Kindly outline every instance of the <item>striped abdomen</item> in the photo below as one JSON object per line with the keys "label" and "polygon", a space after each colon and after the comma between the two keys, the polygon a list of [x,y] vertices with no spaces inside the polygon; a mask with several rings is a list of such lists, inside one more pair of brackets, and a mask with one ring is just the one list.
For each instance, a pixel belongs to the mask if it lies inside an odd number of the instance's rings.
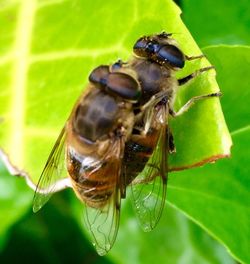
{"label": "striped abdomen", "polygon": [[124,155],[123,162],[124,168],[124,172],[126,179],[126,185],[130,184],[138,175],[144,168],[146,164],[151,156],[157,144],[158,139],[159,135],[159,130],[151,128],[149,132],[148,132],[146,136],[140,135],[132,135],[129,141],[127,142],[126,142]]}
{"label": "striped abdomen", "polygon": [[95,208],[99,208],[102,207],[113,193],[116,186],[117,180],[117,161],[113,160],[103,162],[94,159],[89,156],[84,157],[84,156],[78,154],[73,148],[68,148],[68,171],[71,177],[72,183],[75,191],[78,197],[88,205]]}

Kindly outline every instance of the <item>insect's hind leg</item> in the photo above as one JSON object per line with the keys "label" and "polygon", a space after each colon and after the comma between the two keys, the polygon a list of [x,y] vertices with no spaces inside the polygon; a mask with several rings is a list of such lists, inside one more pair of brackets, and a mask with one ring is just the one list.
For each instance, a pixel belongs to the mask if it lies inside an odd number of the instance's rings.
{"label": "insect's hind leg", "polygon": [[169,112],[173,117],[176,117],[181,115],[185,112],[188,111],[191,106],[196,102],[200,100],[206,99],[209,98],[218,97],[222,96],[222,93],[220,92],[215,92],[217,93],[213,93],[204,95],[196,96],[192,98],[176,112],[174,110],[170,109]]}
{"label": "insect's hind leg", "polygon": [[178,82],[179,86],[186,84],[187,82],[199,75],[204,72],[208,71],[215,68],[213,67],[215,66],[207,66],[209,67],[205,67],[198,70],[192,73],[191,74],[184,77],[180,79],[178,79]]}

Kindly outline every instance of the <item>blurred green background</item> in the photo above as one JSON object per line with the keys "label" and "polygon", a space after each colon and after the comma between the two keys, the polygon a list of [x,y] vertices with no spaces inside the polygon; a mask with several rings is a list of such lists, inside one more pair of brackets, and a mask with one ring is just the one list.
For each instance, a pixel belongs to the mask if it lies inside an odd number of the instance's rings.
{"label": "blurred green background", "polygon": [[[181,17],[197,43],[212,64],[216,66],[218,83],[223,94],[221,101],[225,116],[234,144],[232,151],[232,158],[218,161],[214,164],[208,164],[203,167],[170,174],[167,202],[162,218],[157,228],[150,233],[143,233],[138,224],[129,199],[122,203],[121,223],[116,243],[108,255],[102,258],[97,255],[85,233],[81,218],[81,206],[70,189],[54,195],[48,204],[35,215],[31,210],[33,193],[22,177],[16,177],[9,174],[1,162],[0,167],[0,263],[165,263],[169,264],[182,263],[250,263],[250,188],[249,171],[250,143],[249,106],[250,94],[249,90],[250,40],[250,6],[248,0],[229,1],[225,0],[176,0],[182,11]],[[10,97],[10,91],[5,88],[10,81],[12,68],[11,59],[22,54],[9,52],[15,40],[18,17],[26,1],[27,13],[23,12],[27,18],[26,22],[35,20],[31,50],[34,54],[28,63],[32,63],[33,68],[24,72],[32,76],[26,96],[33,98],[38,112],[52,105],[35,97],[37,89],[47,94],[46,87],[57,87],[72,86],[72,94],[76,95],[86,80],[86,75],[77,80],[83,68],[87,73],[95,65],[129,55],[125,49],[116,45],[119,34],[114,35],[107,47],[103,47],[104,53],[99,59],[98,36],[107,37],[115,25],[119,33],[141,25],[136,23],[137,17],[150,28],[157,28],[159,21],[172,20],[164,15],[168,1],[147,2],[142,0],[128,1],[126,10],[121,8],[123,2],[112,1],[48,0],[27,1],[0,0],[0,113],[4,113],[4,107]],[[89,46],[80,53],[76,51],[88,36],[84,34],[84,28],[95,24]],[[58,110],[56,107],[51,110],[51,114],[38,121],[41,125],[45,122],[49,124],[58,123],[56,114]],[[71,90],[64,97],[54,98],[55,106],[61,104],[68,108],[67,103],[71,95]],[[58,130],[48,131],[38,127],[39,137],[56,136]],[[36,138],[32,139],[34,167],[37,167],[36,160]],[[128,19],[123,21],[114,20],[113,13],[120,14]],[[91,14],[105,18],[103,22],[91,19]],[[79,27],[79,16],[84,21],[80,33],[74,30]],[[43,82],[44,72],[49,72],[50,79]],[[138,15],[137,11],[148,7],[148,12]],[[129,39],[121,35],[123,43],[128,43]],[[0,114],[0,138],[2,136]],[[59,70],[62,64],[65,72]],[[28,135],[35,131],[29,130]],[[65,41],[60,41],[63,35]],[[99,27],[99,23],[106,23]],[[33,16],[29,17],[34,9]],[[22,34],[25,38],[25,29]],[[130,38],[136,39],[137,35]]]}

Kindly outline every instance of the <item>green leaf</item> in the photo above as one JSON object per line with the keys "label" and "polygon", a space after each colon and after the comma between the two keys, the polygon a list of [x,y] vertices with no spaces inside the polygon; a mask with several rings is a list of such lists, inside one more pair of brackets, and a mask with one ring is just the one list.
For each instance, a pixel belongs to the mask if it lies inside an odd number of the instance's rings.
{"label": "green leaf", "polygon": [[[134,212],[127,203],[123,208],[121,224],[116,243],[110,253],[111,257],[115,260],[115,263],[146,263],[178,263],[193,264],[210,263],[217,264],[222,263],[233,264],[234,262],[222,246],[210,237],[199,227],[191,221],[187,219],[184,215],[168,205],[166,207],[159,225],[151,232],[143,233],[134,216]],[[128,256],[122,260],[121,256]]]}
{"label": "green leaf", "polygon": [[250,209],[249,205],[250,197],[250,180],[249,176],[250,168],[249,162],[250,152],[249,144],[250,140],[249,107],[250,101],[250,96],[249,83],[247,78],[250,68],[250,47],[234,46],[217,46],[204,49],[204,52],[215,66],[218,73],[218,81],[222,91],[223,97],[221,101],[234,143],[232,150],[232,157],[228,159],[220,160],[215,164],[208,164],[202,168],[191,169],[181,172],[170,174],[168,199],[175,206],[180,209],[215,238],[225,245],[229,252],[239,261],[245,263],[250,263],[249,247],[250,243]]}
{"label": "green leaf", "polygon": [[21,178],[14,177],[9,174],[4,167],[2,163],[0,163],[0,213],[0,253],[5,243],[8,238],[8,231],[9,227],[19,219],[27,210],[31,205],[32,196],[32,192]]}
{"label": "green leaf", "polygon": [[[21,261],[26,263],[37,262],[38,258],[40,263],[82,263],[82,259],[86,263],[131,263],[135,264],[144,263],[175,263],[184,262],[185,264],[206,263],[220,264],[221,263],[233,264],[234,263],[223,247],[212,239],[197,226],[180,213],[171,207],[167,207],[162,220],[158,227],[152,233],[144,233],[139,226],[134,216],[134,212],[128,202],[122,205],[122,219],[116,243],[110,252],[106,257],[102,257],[98,256],[89,240],[84,237],[82,231],[82,207],[79,202],[75,198],[73,192],[71,190],[57,193],[45,208],[35,215],[30,211],[19,221],[12,227],[9,233],[9,240],[0,256],[0,263],[17,263]],[[70,199],[75,206],[70,206]],[[167,220],[168,225],[165,224]]]}
{"label": "green leaf", "polygon": [[[201,53],[188,31],[181,21],[179,8],[170,0],[146,1],[141,2],[129,1],[100,1],[65,1],[27,0],[18,2],[6,1],[0,11],[0,18],[8,27],[8,33],[0,43],[0,56],[0,114],[1,120],[0,145],[9,156],[10,161],[20,170],[29,174],[33,182],[37,181],[52,147],[74,104],[87,82],[87,77],[90,71],[96,66],[113,62],[120,58],[126,60],[131,56],[133,43],[142,35],[164,31],[171,32],[178,32],[174,36],[180,44],[182,50],[188,55],[197,55]],[[218,99],[211,99],[199,103],[183,116],[173,121],[174,132],[177,149],[174,159],[169,160],[172,168],[187,167],[230,154],[231,140],[228,133]],[[218,91],[218,86],[215,80],[215,71],[209,71],[196,78],[191,85],[181,90],[176,103],[177,108],[184,104],[191,96]],[[210,63],[205,59],[187,63],[186,68],[177,76],[184,76]],[[190,149],[190,142],[195,142]]]}
{"label": "green leaf", "polygon": [[[129,201],[131,199],[126,199],[122,204],[121,218],[118,235],[115,243],[112,249],[108,254],[107,257],[117,264],[134,263],[132,264],[146,263],[178,263],[193,264],[210,263],[217,264],[222,263],[233,264],[234,262],[229,255],[221,245],[210,237],[199,227],[191,221],[187,219],[184,215],[173,208],[167,205],[163,213],[161,221],[155,229],[151,232],[143,232],[135,216],[135,213]],[[82,214],[82,207],[73,199],[73,212],[80,225],[81,225],[80,217]],[[85,234],[86,230],[82,229]]]}
{"label": "green leaf", "polygon": [[202,47],[215,44],[250,44],[250,37],[249,33],[250,23],[250,18],[249,14],[250,10],[249,0],[238,0],[236,5],[235,1],[222,0],[214,2],[210,0],[205,0],[201,1],[197,0],[182,0],[183,16],[183,20],[184,22],[192,33],[195,39]]}
{"label": "green leaf", "polygon": [[34,214],[31,209],[13,226],[9,232],[9,239],[0,255],[0,263],[42,263],[55,264],[80,263],[95,263],[111,263],[111,262],[99,256],[89,242],[83,235],[76,221],[73,217],[69,206],[69,202],[67,198],[67,191],[55,196],[47,206],[37,214]]}

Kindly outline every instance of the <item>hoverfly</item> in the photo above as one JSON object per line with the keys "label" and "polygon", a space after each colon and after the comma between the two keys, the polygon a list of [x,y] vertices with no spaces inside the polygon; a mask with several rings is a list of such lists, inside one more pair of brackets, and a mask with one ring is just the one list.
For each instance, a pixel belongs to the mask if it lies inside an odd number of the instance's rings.
{"label": "hoverfly", "polygon": [[[190,80],[200,73],[214,68],[210,67],[203,68],[181,79],[177,80],[174,76],[175,71],[184,67],[185,61],[203,57],[203,55],[190,57],[184,55],[171,35],[165,33],[142,37],[134,45],[134,57],[126,63],[119,61],[110,66],[102,65],[94,69],[89,76],[89,84],[76,103],[70,116],[60,134],[49,157],[38,183],[34,197],[33,210],[38,211],[48,200],[55,191],[71,186],[77,196],[85,206],[84,215],[85,222],[97,251],[101,255],[107,254],[116,239],[119,223],[121,199],[126,197],[126,188],[131,185],[132,195],[138,217],[144,230],[149,231],[155,227],[161,216],[165,201],[167,180],[167,154],[175,150],[173,138],[168,125],[168,118],[169,114],[174,117],[183,113],[197,100],[221,95],[216,93],[194,97],[183,106],[178,112],[174,112],[173,105],[176,88]],[[67,184],[61,185],[66,180]]]}

